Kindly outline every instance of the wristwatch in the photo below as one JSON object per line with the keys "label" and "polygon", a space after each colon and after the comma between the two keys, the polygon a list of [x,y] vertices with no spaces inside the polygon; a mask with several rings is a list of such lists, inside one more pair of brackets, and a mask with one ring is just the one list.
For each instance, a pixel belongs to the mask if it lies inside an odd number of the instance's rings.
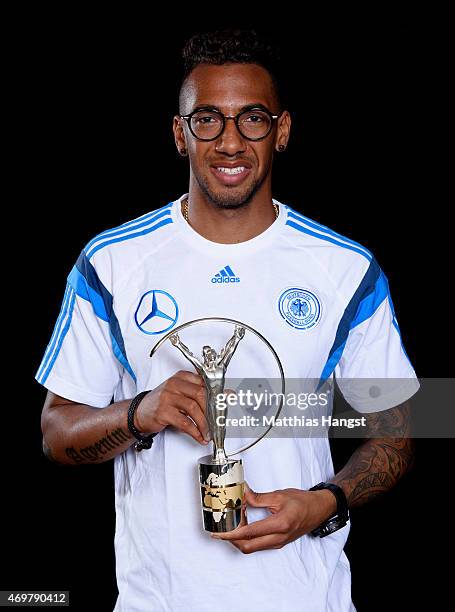
{"label": "wristwatch", "polygon": [[330,490],[335,495],[337,502],[337,510],[335,515],[327,520],[318,527],[310,532],[314,536],[324,537],[340,529],[346,525],[349,519],[349,511],[346,497],[342,489],[338,486],[332,483],[322,482],[308,489],[311,491],[326,489]]}

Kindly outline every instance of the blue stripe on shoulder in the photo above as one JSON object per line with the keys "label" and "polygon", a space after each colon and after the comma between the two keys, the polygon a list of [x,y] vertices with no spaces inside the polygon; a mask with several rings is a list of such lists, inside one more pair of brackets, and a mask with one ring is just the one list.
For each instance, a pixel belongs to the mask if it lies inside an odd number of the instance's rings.
{"label": "blue stripe on shoulder", "polygon": [[318,387],[318,390],[332,373],[340,360],[349,335],[350,330],[369,318],[370,318],[388,295],[388,286],[386,278],[375,259],[373,258],[362,280],[347,306],[339,323],[333,344],[330,350],[327,361],[322,371]]}
{"label": "blue stripe on shoulder", "polygon": [[365,252],[369,260],[373,257],[372,253],[362,245],[343,235],[336,232],[330,228],[304,216],[304,215],[294,210],[290,206],[286,205],[286,208],[288,212],[288,216],[300,221],[300,222],[305,224],[314,229],[329,234],[334,237],[342,241],[358,248]]}
{"label": "blue stripe on shoulder", "polygon": [[64,324],[64,320],[67,314],[72,292],[71,286],[67,283],[59,315],[56,321],[52,335],[36,375],[36,379],[41,383],[43,373],[46,368],[58,342]]}
{"label": "blue stripe on shoulder", "polygon": [[380,271],[373,291],[365,296],[360,302],[355,316],[349,328],[352,329],[371,317],[380,305],[388,295],[388,284],[385,276],[378,266]]}
{"label": "blue stripe on shoulder", "polygon": [[[84,274],[76,263],[68,277],[68,281],[78,296],[92,303],[95,314],[101,319],[106,322],[109,322],[110,316],[106,309],[107,303],[100,294],[97,289],[90,285]],[[97,283],[91,283],[95,285]]]}
{"label": "blue stripe on shoulder", "polygon": [[120,233],[124,233],[135,229],[139,226],[143,226],[148,222],[153,221],[156,217],[164,211],[168,210],[169,214],[173,201],[168,204],[156,210],[150,212],[138,218],[113,228],[104,231],[97,235],[86,245],[85,250],[87,254],[93,245],[100,241],[102,241],[113,235],[117,235]]}
{"label": "blue stripe on shoulder", "polygon": [[111,244],[112,244],[124,241],[140,236],[146,235],[164,226],[172,223],[172,218],[166,218],[156,224],[145,228],[140,231],[107,240],[95,246],[86,254],[89,259],[99,250]]}
{"label": "blue stripe on shoulder", "polygon": [[117,341],[116,336],[111,327],[111,340],[114,354],[118,360],[122,365],[129,373],[133,380],[136,382],[136,376],[129,363],[124,352],[119,345]]}
{"label": "blue stripe on shoulder", "polygon": [[65,310],[60,322],[60,329],[58,334],[55,339],[55,345],[53,351],[49,352],[50,361],[49,361],[45,371],[39,379],[39,382],[44,385],[50,373],[57,358],[66,335],[70,327],[71,323],[75,299],[75,295],[74,290],[70,289],[66,303]]}
{"label": "blue stripe on shoulder", "polygon": [[290,226],[299,231],[318,238],[344,248],[350,250],[354,251],[365,257],[369,262],[373,257],[362,249],[354,246],[350,244],[347,244],[340,242],[334,238],[327,236],[321,234],[311,230],[304,226],[294,222],[290,220],[286,221],[286,225]]}
{"label": "blue stripe on shoulder", "polygon": [[68,281],[78,296],[90,302],[97,317],[109,324],[110,332],[114,354],[122,365],[130,374],[136,383],[136,377],[128,361],[121,329],[113,308],[113,297],[101,281],[95,269],[83,250],[68,278]]}

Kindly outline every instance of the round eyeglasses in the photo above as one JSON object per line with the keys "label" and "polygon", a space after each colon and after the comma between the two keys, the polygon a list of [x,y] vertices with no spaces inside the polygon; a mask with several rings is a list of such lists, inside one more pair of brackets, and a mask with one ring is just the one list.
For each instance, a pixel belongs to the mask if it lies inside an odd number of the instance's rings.
{"label": "round eyeglasses", "polygon": [[274,122],[281,115],[275,115],[266,109],[258,108],[252,108],[241,112],[234,116],[228,116],[215,109],[198,109],[187,115],[180,115],[180,118],[187,121],[190,131],[197,140],[210,141],[217,139],[223,132],[225,128],[227,120],[233,120],[238,130],[243,137],[249,140],[258,141],[267,137],[271,132]]}

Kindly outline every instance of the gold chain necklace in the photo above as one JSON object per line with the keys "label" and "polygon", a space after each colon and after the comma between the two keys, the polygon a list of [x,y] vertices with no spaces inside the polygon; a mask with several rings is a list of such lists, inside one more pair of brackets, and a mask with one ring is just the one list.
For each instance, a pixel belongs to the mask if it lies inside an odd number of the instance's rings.
{"label": "gold chain necklace", "polygon": [[[188,200],[184,200],[182,203],[182,212],[183,216],[187,223],[189,223],[189,211]],[[275,220],[278,218],[279,214],[279,207],[274,203],[272,203],[274,208],[275,214]]]}

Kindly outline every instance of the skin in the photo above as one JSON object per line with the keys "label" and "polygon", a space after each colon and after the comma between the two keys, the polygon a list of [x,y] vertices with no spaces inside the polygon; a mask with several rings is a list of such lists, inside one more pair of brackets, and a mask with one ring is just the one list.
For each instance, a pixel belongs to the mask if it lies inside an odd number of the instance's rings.
{"label": "skin", "polygon": [[[173,129],[177,150],[187,149],[190,168],[189,195],[189,222],[195,230],[210,241],[226,244],[245,241],[257,236],[273,223],[275,215],[272,203],[272,162],[279,145],[287,146],[292,119],[285,110],[277,121],[268,137],[258,142],[248,141],[241,136],[233,121],[227,121],[225,131],[213,142],[196,141],[180,116],[174,116]],[[42,414],[43,448],[49,458],[64,464],[95,463],[106,461],[125,451],[134,441],[126,426],[129,400],[114,403],[102,410],[74,402],[48,392]],[[410,438],[410,408],[407,402],[390,410],[366,416],[370,435],[356,450],[346,465],[332,480],[344,490],[350,507],[356,507],[391,489],[412,465],[413,444]],[[309,491],[290,489],[259,493],[247,488],[244,505],[269,508],[271,516],[247,525],[246,514],[242,525],[234,531],[212,536],[227,541],[246,554],[265,549],[279,548],[309,532],[336,512],[335,496],[329,491]],[[277,115],[280,110],[270,76],[264,68],[251,64],[227,64],[222,66],[202,65],[195,68],[187,79],[181,93],[180,114],[187,114],[200,105],[216,107],[226,115],[235,115],[247,104],[261,104]],[[161,431],[170,425],[203,445],[207,444],[208,435],[204,383],[200,376],[190,372],[180,371],[146,395],[137,409],[135,425],[143,434]],[[251,165],[251,172],[239,186],[223,186],[211,173],[210,164],[220,162],[243,161]]]}
{"label": "skin", "polygon": [[[186,121],[175,115],[173,122],[173,128],[176,146],[179,151],[184,149],[188,152],[190,167],[189,194],[189,221],[193,228],[208,240],[226,244],[246,241],[263,232],[276,219],[272,201],[272,162],[279,145],[287,146],[292,122],[288,111],[284,111],[276,122],[269,136],[260,141],[250,141],[242,137],[233,121],[226,121],[225,130],[217,140],[206,142],[198,140],[192,135]],[[253,64],[227,64],[220,66],[203,64],[196,67],[186,79],[180,98],[180,114],[185,115],[201,106],[208,105],[216,108],[226,115],[234,116],[249,104],[260,104],[275,114],[279,114],[280,109],[270,76],[263,67]],[[243,161],[251,165],[251,174],[238,186],[222,186],[210,171],[211,164],[224,161],[229,163]]]}
{"label": "skin", "polygon": [[[102,410],[66,399],[48,391],[40,419],[43,436],[43,450],[48,458],[62,464],[71,465],[79,464],[100,463],[111,459],[128,449],[135,441],[127,427],[127,414],[131,399],[113,403]],[[207,445],[209,438],[208,427],[205,415],[205,387],[200,376],[186,371],[179,371],[145,396],[136,411],[134,424],[141,433],[146,434],[158,432],[169,426],[190,436],[202,445]]]}
{"label": "skin", "polygon": [[[364,441],[355,451],[344,468],[329,480],[342,488],[346,496],[349,508],[357,507],[390,490],[410,468],[413,462],[414,442],[411,438],[410,421],[410,403],[406,402],[401,405],[382,412],[366,415],[367,425],[366,436],[375,436]],[[267,549],[278,549],[316,528],[320,523],[336,513],[335,497],[328,491],[321,491],[332,498],[327,515],[322,502],[313,496],[317,493],[290,488],[282,490],[260,493],[247,489],[244,500],[245,505],[268,508],[271,514],[266,518],[248,525],[246,515],[240,527],[225,534],[213,534],[212,538],[227,540],[245,554]]]}

